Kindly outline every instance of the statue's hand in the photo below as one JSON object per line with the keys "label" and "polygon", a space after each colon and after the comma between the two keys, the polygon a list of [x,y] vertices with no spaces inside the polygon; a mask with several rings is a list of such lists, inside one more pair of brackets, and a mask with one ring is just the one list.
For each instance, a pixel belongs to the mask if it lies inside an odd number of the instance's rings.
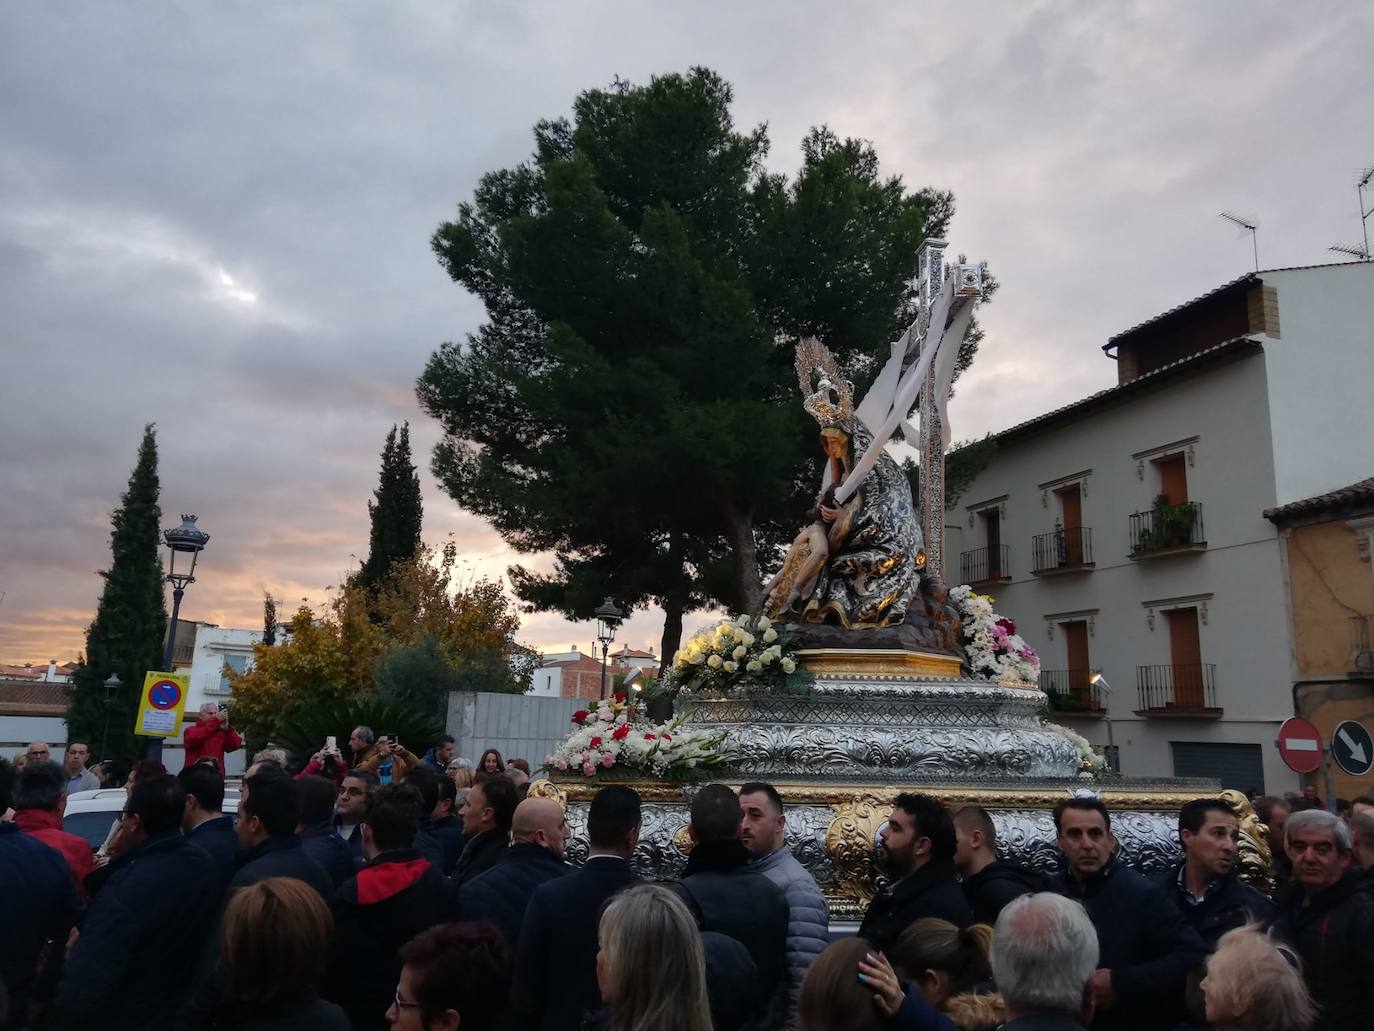
{"label": "statue's hand", "polygon": [[821,506],[819,510],[822,520],[827,523],[834,523],[839,515],[839,510],[836,508]]}

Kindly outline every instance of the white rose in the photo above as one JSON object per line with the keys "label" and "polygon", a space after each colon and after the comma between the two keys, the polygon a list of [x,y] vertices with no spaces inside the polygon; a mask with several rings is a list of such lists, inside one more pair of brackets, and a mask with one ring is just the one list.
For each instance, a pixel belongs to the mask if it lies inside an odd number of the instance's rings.
{"label": "white rose", "polygon": [[735,647],[732,653],[732,659],[739,660],[743,658],[747,651],[746,647],[742,645]]}
{"label": "white rose", "polygon": [[733,634],[733,640],[738,643],[742,643],[748,635],[742,629],[736,629]]}
{"label": "white rose", "polygon": [[763,642],[767,644],[771,644],[777,640],[778,636],[777,632],[770,627],[763,632]]}
{"label": "white rose", "polygon": [[789,657],[781,659],[781,665],[784,672],[790,674],[794,672],[796,668],[796,664],[794,660]]}
{"label": "white rose", "polygon": [[738,667],[738,663],[731,661],[725,661],[723,664],[724,671],[728,673],[732,673],[736,671]]}
{"label": "white rose", "polygon": [[706,661],[706,657],[701,652],[693,652],[689,659],[689,664],[698,665]]}
{"label": "white rose", "polygon": [[706,660],[708,666],[713,669],[721,668],[722,664],[721,656],[713,654]]}
{"label": "white rose", "polygon": [[771,620],[765,615],[761,615],[758,619],[757,624],[757,628],[766,632],[772,625]]}
{"label": "white rose", "polygon": [[766,650],[760,654],[758,661],[763,665],[768,665],[775,661],[776,657],[771,650]]}
{"label": "white rose", "polygon": [[746,665],[746,671],[753,673],[761,672],[762,666],[760,661],[755,660],[750,662]]}

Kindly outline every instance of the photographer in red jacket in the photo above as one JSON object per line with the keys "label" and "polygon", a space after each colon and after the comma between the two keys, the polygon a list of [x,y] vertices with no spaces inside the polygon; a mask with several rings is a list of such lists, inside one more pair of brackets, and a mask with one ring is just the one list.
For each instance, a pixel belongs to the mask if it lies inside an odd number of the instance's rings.
{"label": "photographer in red jacket", "polygon": [[184,737],[185,758],[184,767],[189,768],[205,757],[216,760],[221,778],[225,775],[225,753],[241,749],[244,743],[237,731],[230,725],[226,711],[211,701],[201,706],[196,723],[185,730]]}

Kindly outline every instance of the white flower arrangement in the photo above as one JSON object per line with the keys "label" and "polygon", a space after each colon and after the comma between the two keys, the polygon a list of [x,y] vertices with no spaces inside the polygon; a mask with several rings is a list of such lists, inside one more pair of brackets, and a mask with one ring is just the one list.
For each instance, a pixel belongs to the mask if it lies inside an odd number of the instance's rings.
{"label": "white flower arrangement", "polygon": [[726,694],[738,692],[746,688],[765,691],[783,690],[799,668],[791,638],[766,616],[753,617],[741,615],[704,628],[691,638],[674,656],[672,667],[664,677],[664,687],[675,693],[680,690]]}
{"label": "white flower arrangement", "polygon": [[974,676],[989,681],[1036,685],[1039,679],[1040,663],[1037,653],[1017,632],[1014,622],[997,614],[992,607],[993,600],[990,596],[976,594],[967,584],[953,588],[949,593],[959,610],[968,664]]}
{"label": "white flower arrangement", "polygon": [[599,701],[594,707],[572,714],[573,731],[543,760],[546,772],[569,773],[589,778],[613,770],[631,771],[654,777],[686,778],[729,761],[730,753],[722,747],[725,734],[683,728],[686,714],[664,724],[654,724],[640,718],[637,706],[618,692],[613,699]]}
{"label": "white flower arrangement", "polygon": [[1070,741],[1077,751],[1084,773],[1092,775],[1100,774],[1106,771],[1107,765],[1105,758],[1096,751],[1088,740],[1076,732],[1066,727],[1045,721],[1043,725],[1047,728],[1056,732]]}

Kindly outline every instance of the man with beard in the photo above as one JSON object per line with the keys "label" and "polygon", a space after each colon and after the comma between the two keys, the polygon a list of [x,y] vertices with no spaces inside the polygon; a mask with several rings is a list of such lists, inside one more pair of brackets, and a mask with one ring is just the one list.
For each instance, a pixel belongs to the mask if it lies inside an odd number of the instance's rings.
{"label": "man with beard", "polygon": [[1100,798],[1074,796],[1059,803],[1054,812],[1058,844],[1068,868],[1051,880],[1050,890],[1081,902],[1096,930],[1100,948],[1099,965],[1090,982],[1095,1012],[1091,1025],[1094,1031],[1150,1031],[1175,1027],[1182,1016],[1186,978],[1205,959],[1206,946],[1167,899],[1159,887],[1120,861],[1108,811]]}
{"label": "man with beard", "polygon": [[872,900],[859,930],[859,936],[869,941],[876,950],[888,950],[913,921],[927,917],[944,919],[961,928],[968,927],[974,919],[959,882],[954,862],[956,835],[950,814],[938,800],[919,793],[902,793],[897,796],[890,816],[879,832],[879,865],[888,878],[888,886]]}
{"label": "man with beard", "polygon": [[1218,941],[1225,932],[1250,922],[1268,923],[1274,915],[1273,906],[1261,895],[1238,878],[1236,861],[1239,838],[1238,819],[1222,799],[1198,799],[1186,803],[1180,811],[1179,835],[1185,856],[1183,862],[1163,875],[1160,885],[1176,904],[1184,919],[1203,939],[1210,950],[1215,950]]}

